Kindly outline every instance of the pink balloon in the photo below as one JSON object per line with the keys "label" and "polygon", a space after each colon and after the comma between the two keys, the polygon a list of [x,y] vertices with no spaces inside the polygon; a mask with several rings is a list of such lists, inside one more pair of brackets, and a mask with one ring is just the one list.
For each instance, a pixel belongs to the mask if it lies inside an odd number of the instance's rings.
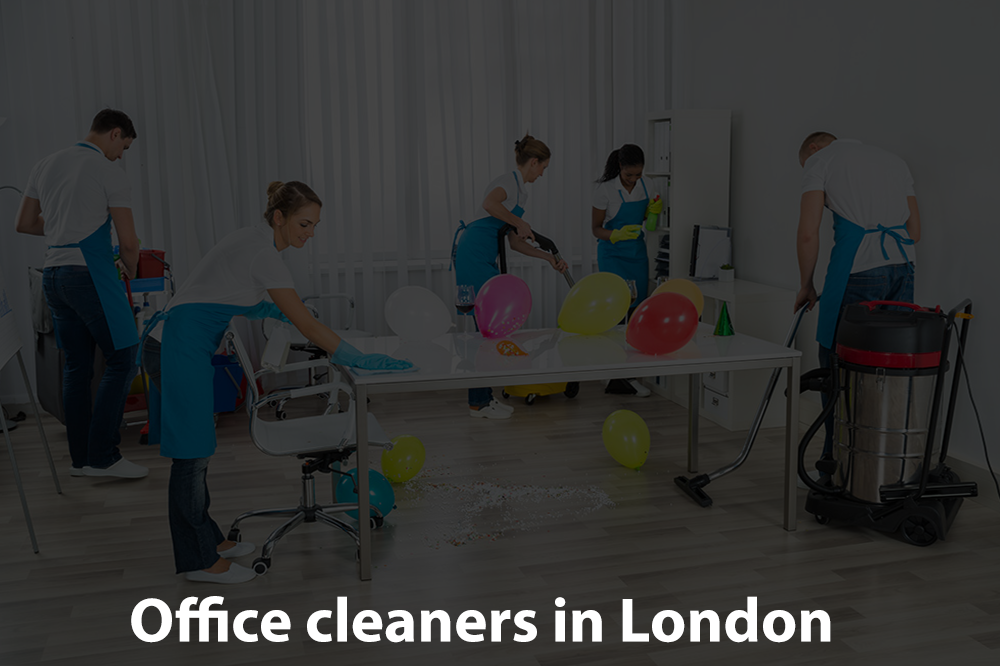
{"label": "pink balloon", "polygon": [[643,353],[654,355],[671,353],[681,348],[694,336],[698,322],[697,309],[690,299],[678,293],[663,292],[649,297],[638,306],[629,321],[626,332],[626,339],[629,344]]}
{"label": "pink balloon", "polygon": [[492,277],[486,282],[477,294],[475,304],[475,317],[481,333],[487,338],[497,338],[509,335],[520,328],[526,320],[531,310],[532,302],[530,290],[523,280],[513,275],[503,274]]}

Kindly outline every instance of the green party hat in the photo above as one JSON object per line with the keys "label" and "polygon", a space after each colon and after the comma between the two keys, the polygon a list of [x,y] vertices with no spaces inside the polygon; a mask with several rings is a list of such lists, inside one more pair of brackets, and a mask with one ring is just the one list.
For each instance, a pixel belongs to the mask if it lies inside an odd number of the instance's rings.
{"label": "green party hat", "polygon": [[723,302],[722,309],[714,331],[714,336],[729,336],[734,335],[735,332],[729,315],[726,302]]}

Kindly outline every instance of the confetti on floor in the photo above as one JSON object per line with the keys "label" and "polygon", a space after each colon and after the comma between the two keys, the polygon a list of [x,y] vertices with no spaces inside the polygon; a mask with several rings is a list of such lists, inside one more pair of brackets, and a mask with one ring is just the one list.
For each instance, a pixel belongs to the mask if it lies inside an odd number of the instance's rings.
{"label": "confetti on floor", "polygon": [[433,481],[410,482],[396,497],[399,504],[421,503],[422,513],[434,516],[434,524],[424,531],[423,541],[434,549],[446,545],[460,546],[483,540],[494,541],[517,531],[529,531],[577,519],[600,509],[613,507],[614,503],[603,490],[596,487],[546,487],[523,485],[503,485],[489,481],[480,481],[462,484],[447,482],[438,477]]}

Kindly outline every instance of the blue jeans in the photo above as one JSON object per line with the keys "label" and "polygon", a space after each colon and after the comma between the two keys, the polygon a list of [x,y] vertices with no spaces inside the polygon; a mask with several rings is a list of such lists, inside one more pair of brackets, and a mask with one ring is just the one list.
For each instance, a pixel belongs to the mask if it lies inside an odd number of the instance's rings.
{"label": "blue jeans", "polygon": [[[115,350],[110,330],[95,286],[87,266],[60,266],[45,268],[43,272],[43,288],[52,317],[57,340],[65,355],[63,378],[63,401],[68,441],[73,467],[107,468],[122,458],[118,448],[121,440],[119,430],[130,385],[136,371],[136,346]],[[91,395],[95,350],[99,346],[106,360],[106,368],[102,376],[95,397]]]}
{"label": "blue jeans", "polygon": [[[913,303],[914,287],[914,274],[912,264],[896,264],[851,274],[846,287],[841,307],[841,313],[846,306],[866,301],[885,300]],[[831,456],[834,433],[834,417],[832,413],[825,423],[825,435],[823,457]],[[818,354],[820,367],[829,368],[832,350],[820,345]],[[822,405],[826,406],[827,398],[825,392],[822,396]]]}
{"label": "blue jeans", "polygon": [[[225,539],[218,525],[209,515],[210,497],[207,485],[207,470],[210,458],[181,459],[173,458],[168,488],[168,510],[176,572],[181,573],[209,568],[219,559],[217,548]],[[142,353],[143,368],[154,386],[160,390],[161,346],[159,341],[150,336],[144,341]]]}
{"label": "blue jeans", "polygon": [[216,549],[225,539],[218,525],[209,515],[210,499],[207,483],[207,469],[211,458],[179,459],[174,458],[172,463],[168,490],[168,510],[176,572],[181,573],[209,568],[220,559]]}
{"label": "blue jeans", "polygon": [[484,407],[490,404],[493,399],[493,393],[492,388],[488,387],[484,388],[476,388],[468,390],[468,402],[470,407]]}

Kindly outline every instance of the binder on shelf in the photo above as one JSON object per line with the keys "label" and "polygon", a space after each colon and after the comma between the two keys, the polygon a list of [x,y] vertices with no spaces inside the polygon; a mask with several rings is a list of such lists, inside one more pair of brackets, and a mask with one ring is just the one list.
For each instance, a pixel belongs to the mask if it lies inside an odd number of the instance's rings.
{"label": "binder on shelf", "polygon": [[731,262],[731,248],[730,229],[726,227],[698,225],[694,225],[693,236],[691,250],[690,277],[704,279],[718,279],[720,266]]}

